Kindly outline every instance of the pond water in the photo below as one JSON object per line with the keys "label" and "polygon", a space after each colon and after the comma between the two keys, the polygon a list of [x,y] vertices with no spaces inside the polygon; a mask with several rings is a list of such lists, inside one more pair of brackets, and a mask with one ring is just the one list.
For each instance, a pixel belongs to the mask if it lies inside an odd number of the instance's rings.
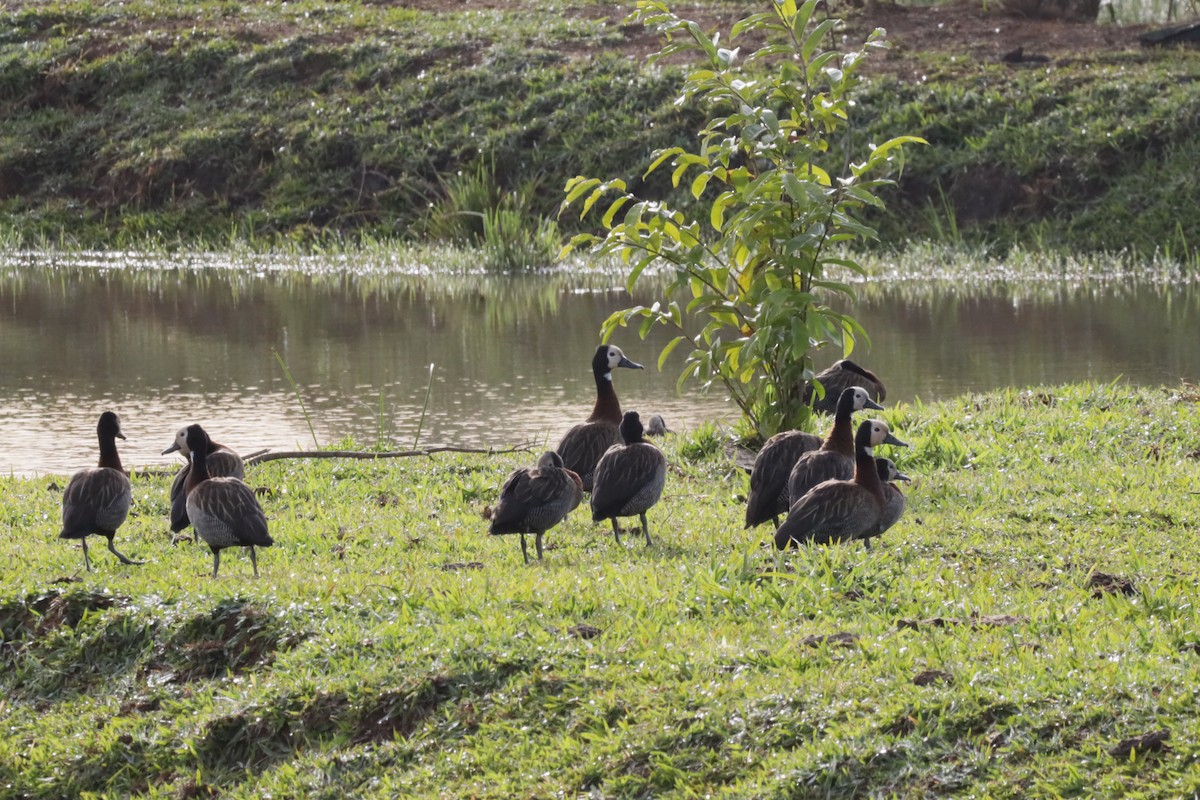
{"label": "pond water", "polygon": [[[223,262],[106,256],[63,259],[9,255],[0,265],[0,468],[6,473],[67,473],[96,460],[95,419],[106,408],[120,413],[128,440],[119,445],[127,467],[178,464],[162,455],[178,426],[201,421],[216,439],[239,450],[311,448],[349,438],[365,443],[385,440],[400,448],[439,444],[481,447],[533,443],[552,446],[569,426],[587,417],[595,395],[589,365],[601,322],[614,309],[653,298],[627,296],[617,278],[596,273],[509,277],[359,273],[328,264],[314,274],[266,261],[223,267]],[[886,280],[865,289],[856,313],[874,339],[854,357],[881,374],[889,388],[888,402],[937,399],[972,391],[1086,380],[1175,385],[1200,373],[1200,293],[1195,286],[1109,280],[1092,284]],[[662,373],[654,366],[668,332],[658,331],[643,343],[632,329],[614,339],[645,371],[619,370],[615,382],[624,407],[664,415],[675,430],[736,414],[717,392],[707,398],[694,386],[675,392],[682,354],[673,355]]]}

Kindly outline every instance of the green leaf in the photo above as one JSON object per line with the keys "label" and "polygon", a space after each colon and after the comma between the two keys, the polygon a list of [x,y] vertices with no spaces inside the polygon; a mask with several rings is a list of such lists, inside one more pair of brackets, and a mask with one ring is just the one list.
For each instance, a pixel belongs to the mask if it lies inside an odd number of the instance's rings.
{"label": "green leaf", "polygon": [[670,355],[676,348],[680,344],[688,340],[686,336],[680,335],[675,337],[664,347],[660,353],[657,364],[658,370],[661,372],[666,361]]}
{"label": "green leaf", "polygon": [[611,204],[609,208],[603,216],[602,223],[605,228],[612,228],[614,218],[621,208],[628,203],[631,199],[630,195],[626,195],[619,198]]}

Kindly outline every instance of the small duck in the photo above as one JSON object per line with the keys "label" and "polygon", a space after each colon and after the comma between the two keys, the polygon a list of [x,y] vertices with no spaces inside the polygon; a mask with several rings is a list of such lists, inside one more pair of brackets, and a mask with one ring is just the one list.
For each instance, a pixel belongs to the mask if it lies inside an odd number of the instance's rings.
{"label": "small duck", "polygon": [[[180,533],[190,525],[186,507],[186,493],[184,489],[191,469],[190,452],[186,441],[187,427],[183,427],[176,434],[173,444],[162,452],[162,456],[177,451],[188,461],[179,471],[174,479],[169,493],[170,505],[170,525],[172,533],[172,543],[176,542]],[[210,439],[210,450],[207,460],[210,477],[232,477],[244,480],[244,462],[233,449]]]}
{"label": "small duck", "polygon": [[612,446],[604,454],[596,468],[595,479],[590,502],[594,522],[611,519],[615,541],[620,545],[618,517],[639,516],[643,535],[648,546],[652,544],[645,513],[659,501],[665,484],[666,460],[662,452],[644,438],[644,430],[638,412],[625,412],[620,425],[620,434],[624,443]]}
{"label": "small duck", "polygon": [[562,438],[554,450],[562,457],[565,467],[579,475],[582,480],[585,492],[591,492],[595,469],[607,449],[621,442],[619,429],[622,419],[621,408],[612,382],[612,369],[619,368],[643,369],[642,365],[632,361],[615,345],[601,345],[596,349],[592,361],[592,366],[597,392],[596,402],[591,414],[585,422],[571,428]]}
{"label": "small duck", "polygon": [[[879,405],[870,399],[866,391],[860,387],[849,387],[843,390],[839,398],[833,426],[820,449],[804,453],[797,461],[788,478],[788,498],[801,498],[812,488],[823,481],[832,479],[848,480],[853,477],[855,465],[855,446],[852,419],[854,411],[865,408],[880,409]],[[889,433],[883,443],[899,446],[908,445]]]}
{"label": "small duck", "polygon": [[859,538],[877,529],[884,511],[885,496],[871,447],[885,442],[890,433],[887,424],[881,420],[867,420],[859,425],[855,438],[856,455],[854,477],[850,480],[829,480],[817,485],[792,505],[788,516],[775,533],[775,546],[782,550],[793,544],[806,541],[822,544]]}
{"label": "small duck", "polygon": [[213,578],[218,576],[220,550],[230,547],[249,547],[254,575],[258,576],[255,547],[268,547],[274,543],[268,532],[267,519],[253,492],[241,479],[233,477],[212,477],[209,471],[208,460],[211,444],[206,432],[200,425],[193,424],[186,427],[185,441],[190,455],[191,469],[185,484],[187,514],[196,533],[211,549],[214,559]]}
{"label": "small duck", "polygon": [[540,456],[535,468],[520,468],[512,472],[502,486],[499,500],[491,511],[489,535],[520,534],[521,548],[525,563],[529,563],[525,537],[526,533],[534,533],[537,557],[540,561],[543,556],[542,540],[544,533],[556,525],[581,503],[583,492],[582,479],[574,472],[564,468],[561,456],[557,452],[549,451]]}
{"label": "small duck", "polygon": [[872,401],[865,390],[848,387],[838,399],[838,413],[827,437],[823,440],[814,434],[798,431],[790,431],[777,434],[769,439],[755,459],[750,478],[750,492],[747,499],[746,528],[752,528],[770,519],[779,527],[779,516],[788,513],[793,495],[788,491],[791,475],[799,460],[808,454],[826,449],[846,454],[851,461],[852,474],[853,445],[852,413],[864,409],[882,410],[881,406]]}
{"label": "small duck", "polygon": [[872,372],[847,359],[842,359],[816,375],[815,379],[824,389],[824,396],[814,401],[815,391],[812,381],[805,385],[803,400],[805,404],[811,404],[814,410],[826,414],[834,414],[838,400],[842,391],[848,387],[857,386],[865,389],[874,402],[883,402],[886,398],[886,389],[880,379]]}
{"label": "small duck", "polygon": [[870,538],[881,535],[896,523],[903,514],[906,508],[906,499],[902,491],[895,485],[895,481],[911,481],[909,477],[899,471],[892,459],[882,458],[876,458],[877,470],[880,480],[883,484],[884,502],[884,509],[875,532],[865,536],[861,537],[866,548],[870,549]]}
{"label": "small duck", "polygon": [[666,424],[662,414],[653,414],[648,419],[645,426],[645,435],[650,436],[659,437],[664,436],[668,433],[675,433]]}
{"label": "small duck", "polygon": [[58,538],[80,540],[87,571],[91,571],[86,537],[94,534],[107,538],[107,548],[125,565],[140,565],[145,562],[132,560],[117,550],[113,542],[114,535],[127,517],[132,501],[131,482],[123,469],[115,443],[116,438],[125,439],[118,415],[111,411],[105,411],[100,416],[97,427],[100,455],[97,467],[82,470],[74,474],[64,492],[62,500],[62,528]]}

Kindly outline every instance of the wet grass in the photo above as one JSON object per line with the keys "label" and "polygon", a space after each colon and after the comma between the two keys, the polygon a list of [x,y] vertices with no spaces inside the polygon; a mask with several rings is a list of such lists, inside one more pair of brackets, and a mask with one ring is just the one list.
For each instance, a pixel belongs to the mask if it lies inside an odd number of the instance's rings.
{"label": "wet grass", "polygon": [[777,554],[764,546],[768,531],[740,529],[746,479],[713,444],[713,430],[666,440],[671,472],[664,500],[649,516],[657,544],[620,546],[580,511],[548,536],[545,561],[525,567],[512,537],[487,537],[480,513],[518,457],[453,456],[375,463],[275,462],[250,468],[249,483],[272,489],[262,497],[278,545],[261,552],[259,581],[242,554],[227,555],[220,580],[207,578],[212,559],[203,545],[169,546],[164,504],[169,478],[134,475],[135,513],[118,534],[121,549],[150,563],[131,569],[97,549],[95,573],[83,573],[79,549],[54,538],[61,478],[1,479],[0,697],[7,728],[0,740],[0,783],[10,797],[117,796],[572,796],[687,797],[1183,795],[1192,792],[1197,759],[1200,626],[1194,602],[1200,474],[1200,390],[1186,386],[1136,391],[1117,384],[1033,388],[890,409],[883,415],[914,447],[891,454],[913,481],[907,516],[871,551],[849,546]]}

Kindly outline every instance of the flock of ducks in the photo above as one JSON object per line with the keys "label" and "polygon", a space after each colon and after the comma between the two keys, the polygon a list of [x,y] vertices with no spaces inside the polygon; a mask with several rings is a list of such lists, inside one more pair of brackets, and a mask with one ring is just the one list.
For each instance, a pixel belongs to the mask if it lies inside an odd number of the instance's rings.
{"label": "flock of ducks", "polygon": [[[757,455],[751,472],[745,519],[747,529],[772,519],[776,527],[774,542],[780,550],[803,542],[824,543],[862,539],[865,545],[891,527],[905,511],[905,498],[894,482],[910,480],[887,458],[875,458],[873,449],[882,444],[905,446],[881,420],[866,420],[853,428],[853,413],[867,409],[880,410],[885,388],[875,375],[844,359],[817,376],[825,395],[805,396],[818,410],[829,408],[835,419],[826,438],[792,430],[772,436]],[[581,504],[588,493],[593,522],[610,520],[615,541],[620,545],[619,517],[638,517],[646,545],[652,544],[646,513],[661,500],[668,465],[661,450],[645,438],[648,431],[659,434],[667,430],[660,415],[651,416],[645,427],[637,411],[622,412],[611,378],[615,368],[643,369],[614,345],[600,345],[591,359],[597,398],[588,420],[571,428],[554,449],[541,455],[535,466],[515,469],[503,483],[497,503],[486,511],[491,535],[518,534],[525,563],[529,563],[526,534],[534,535],[537,559],[543,559],[543,536]],[[233,450],[212,440],[199,424],[182,427],[164,453],[180,452],[188,461],[174,478],[170,491],[170,525],[174,542],[189,525],[213,553],[213,578],[218,576],[221,549],[248,547],[254,572],[258,576],[256,548],[272,546],[267,520],[253,490],[244,482],[244,462]],[[98,421],[99,465],[75,473],[64,492],[60,538],[80,541],[87,570],[91,570],[86,537],[104,535],[109,550],[124,564],[141,564],[118,551],[112,539],[130,511],[133,491],[116,449],[116,438],[124,439],[117,414],[106,410]]]}

